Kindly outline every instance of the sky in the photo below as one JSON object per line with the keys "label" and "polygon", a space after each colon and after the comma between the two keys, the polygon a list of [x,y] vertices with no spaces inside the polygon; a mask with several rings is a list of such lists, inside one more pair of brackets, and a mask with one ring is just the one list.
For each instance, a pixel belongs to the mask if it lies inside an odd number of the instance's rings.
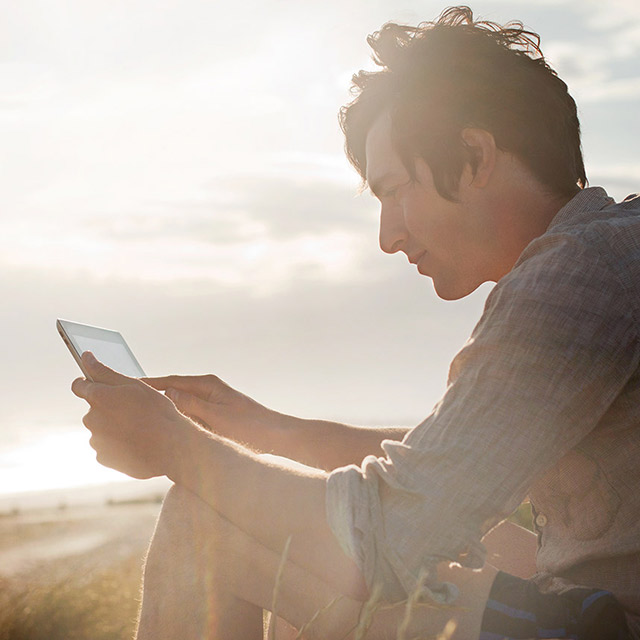
{"label": "sky", "polygon": [[[284,413],[364,424],[418,424],[444,391],[448,364],[477,321],[490,284],[460,302],[442,302],[402,255],[385,256],[377,246],[377,206],[345,159],[336,111],[349,99],[350,76],[360,68],[373,68],[365,37],[390,19],[411,24],[435,18],[446,5],[432,0],[248,1],[243,2],[62,0],[13,2],[0,0],[0,330],[0,493],[116,478],[99,470],[80,421],[86,406],[68,391],[79,372],[54,328],[59,317],[121,330],[148,374],[213,372],[261,402]],[[588,178],[619,199],[640,188],[640,163],[635,152],[640,134],[640,4],[635,0],[482,1],[470,3],[477,16],[501,22],[517,18],[541,35],[543,50],[578,102]]]}

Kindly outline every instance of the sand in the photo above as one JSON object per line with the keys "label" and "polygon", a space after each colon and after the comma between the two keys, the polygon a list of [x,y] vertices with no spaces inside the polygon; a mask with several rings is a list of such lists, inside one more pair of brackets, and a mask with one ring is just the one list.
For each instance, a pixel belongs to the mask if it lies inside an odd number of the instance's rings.
{"label": "sand", "polygon": [[54,576],[77,570],[80,565],[94,569],[112,565],[116,560],[136,554],[143,556],[153,531],[161,504],[154,502],[141,502],[126,504],[118,504],[38,510],[14,514],[6,514],[0,517],[0,577],[9,578],[36,572],[41,575]]}

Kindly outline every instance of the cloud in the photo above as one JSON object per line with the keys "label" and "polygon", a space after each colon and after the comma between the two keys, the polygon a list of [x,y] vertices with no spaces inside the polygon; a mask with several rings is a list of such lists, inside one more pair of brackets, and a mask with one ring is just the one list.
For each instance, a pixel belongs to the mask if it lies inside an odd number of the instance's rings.
{"label": "cloud", "polygon": [[604,165],[602,164],[588,164],[586,168],[590,183],[594,185],[603,185],[607,190],[609,194],[619,201],[631,194],[640,193],[640,164],[636,163],[624,163]]}
{"label": "cloud", "polygon": [[[640,6],[636,0],[611,0],[604,4],[599,0],[587,0],[586,5],[589,9],[589,13],[587,13],[587,24],[591,27],[598,30],[609,30],[617,32],[621,40],[625,40],[624,33],[628,28],[635,29],[640,25]],[[633,44],[637,47],[639,46],[636,40]]]}
{"label": "cloud", "polygon": [[593,173],[606,178],[616,178],[621,180],[640,182],[640,163],[618,163],[614,164],[597,164],[589,165],[589,168]]}
{"label": "cloud", "polygon": [[[630,41],[621,39],[618,33],[598,34],[594,42],[562,41],[553,40],[546,44],[545,51],[547,59],[560,76],[566,82],[579,103],[596,102],[611,102],[635,100],[640,98],[640,77],[638,73],[636,51],[619,45]],[[633,41],[638,42],[637,36]]]}
{"label": "cloud", "polygon": [[268,238],[280,240],[339,232],[360,231],[364,227],[376,224],[376,205],[368,194],[358,195],[354,184],[314,175],[313,169],[308,166],[288,173],[278,170],[228,175],[211,180],[206,189],[206,195],[195,201],[175,202],[159,206],[157,211],[119,216],[115,221],[112,216],[99,216],[87,225],[103,237],[119,241],[168,237],[175,241],[193,240],[218,246]]}
{"label": "cloud", "polygon": [[[366,195],[357,198],[353,180],[347,181],[343,172],[338,172],[339,179],[315,175],[306,168],[290,172],[282,164],[267,172],[220,177],[210,182],[204,196],[195,201],[159,203],[140,212],[95,214],[71,225],[60,225],[58,220],[45,220],[35,229],[29,221],[14,220],[0,243],[3,248],[1,262],[8,266],[23,267],[47,264],[49,270],[136,281],[163,281],[205,279],[224,287],[240,287],[260,294],[284,287],[295,277],[351,281],[375,277],[366,254],[377,246],[377,213],[373,199]],[[328,168],[320,166],[320,174]]]}
{"label": "cloud", "polygon": [[287,238],[311,234],[323,234],[335,231],[358,231],[367,225],[375,224],[376,206],[367,194],[357,199],[354,187],[310,176],[288,177],[254,176],[248,175],[218,183],[218,189],[226,189],[235,193],[234,204],[236,211],[242,211],[255,220],[263,221],[272,237]]}
{"label": "cloud", "polygon": [[[125,5],[99,0],[89,3],[73,0],[63,5],[40,2],[28,6],[15,3],[6,6],[3,14],[5,51],[19,50],[26,60],[38,62],[51,62],[64,72],[80,77],[94,75],[96,71],[102,76],[109,74],[135,76],[161,70],[168,74],[179,73],[186,67],[194,68],[211,58],[233,59],[240,52],[260,47],[268,30],[265,26],[278,21],[278,12],[274,5],[248,0],[240,6],[228,4],[222,12],[219,6],[208,3],[193,3],[190,11],[182,2],[165,2],[160,12],[156,3],[147,0]],[[252,15],[253,19],[240,21],[240,16]]]}
{"label": "cloud", "polygon": [[611,79],[597,83],[591,82],[575,90],[581,102],[603,102],[634,101],[640,99],[640,75],[638,76],[629,78]]}

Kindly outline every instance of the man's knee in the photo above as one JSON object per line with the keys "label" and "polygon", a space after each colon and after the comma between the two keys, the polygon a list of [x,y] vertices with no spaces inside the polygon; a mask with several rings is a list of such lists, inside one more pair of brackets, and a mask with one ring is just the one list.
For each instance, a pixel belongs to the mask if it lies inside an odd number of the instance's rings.
{"label": "man's knee", "polygon": [[212,507],[198,496],[185,488],[174,485],[166,495],[153,538],[149,554],[148,563],[157,560],[162,563],[172,562],[190,566],[192,570],[198,571],[204,566],[216,565],[219,571],[229,560],[228,556],[242,549],[244,539],[235,528]]}
{"label": "man's knee", "polygon": [[168,520],[172,522],[177,519],[180,522],[184,520],[186,515],[201,509],[206,506],[198,496],[184,487],[174,484],[167,493],[163,502],[160,517]]}
{"label": "man's knee", "polygon": [[151,543],[146,562],[145,571],[146,575],[152,572],[165,574],[169,571],[173,572],[179,568],[186,570],[193,562],[197,562],[198,533],[197,528],[197,521],[203,517],[202,511],[207,507],[196,495],[181,487],[175,485],[167,492]]}
{"label": "man's knee", "polygon": [[188,541],[201,535],[203,530],[208,530],[209,534],[216,529],[216,524],[220,517],[214,509],[194,493],[178,485],[173,485],[168,492],[163,503],[156,529],[156,536],[160,533],[169,537],[184,541]]}

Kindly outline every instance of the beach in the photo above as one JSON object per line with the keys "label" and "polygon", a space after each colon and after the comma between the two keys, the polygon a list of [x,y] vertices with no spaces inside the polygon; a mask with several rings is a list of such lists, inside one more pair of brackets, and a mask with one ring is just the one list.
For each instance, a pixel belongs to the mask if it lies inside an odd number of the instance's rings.
{"label": "beach", "polygon": [[0,575],[5,579],[38,571],[44,565],[59,566],[62,573],[66,567],[72,566],[86,556],[97,566],[107,565],[114,559],[128,556],[134,553],[142,554],[150,539],[159,509],[159,504],[152,502],[63,508],[6,515],[0,518]]}
{"label": "beach", "polygon": [[162,493],[118,501],[113,499],[98,503],[70,506],[64,503],[48,508],[4,511],[0,517],[0,640],[73,639],[119,640],[132,637],[137,613],[143,561],[161,505]]}

